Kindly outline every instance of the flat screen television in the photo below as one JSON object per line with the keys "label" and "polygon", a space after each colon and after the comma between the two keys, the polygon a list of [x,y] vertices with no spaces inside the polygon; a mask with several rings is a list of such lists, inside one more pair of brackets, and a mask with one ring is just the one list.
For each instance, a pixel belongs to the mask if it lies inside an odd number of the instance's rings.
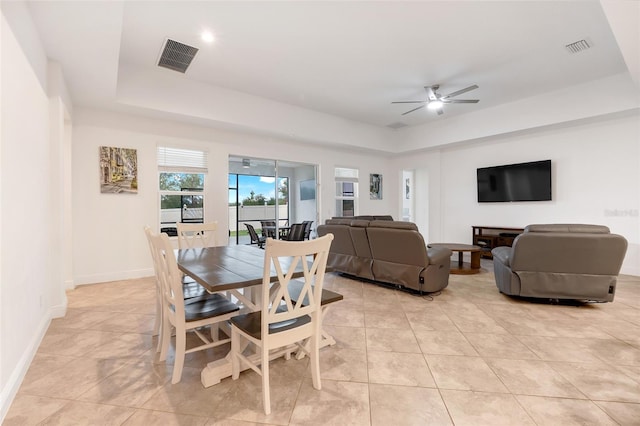
{"label": "flat screen television", "polygon": [[477,190],[478,202],[506,202],[529,201],[548,201],[552,199],[551,180],[551,160],[538,161],[481,168],[477,168]]}

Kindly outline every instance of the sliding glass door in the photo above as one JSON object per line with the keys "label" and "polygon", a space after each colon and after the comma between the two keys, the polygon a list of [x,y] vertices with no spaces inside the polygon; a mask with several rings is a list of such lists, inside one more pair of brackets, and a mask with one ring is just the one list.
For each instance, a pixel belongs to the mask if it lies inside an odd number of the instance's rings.
{"label": "sliding glass door", "polygon": [[276,237],[285,234],[290,224],[305,221],[315,221],[317,217],[316,186],[316,166],[312,165],[274,160],[229,156],[229,228],[230,244],[249,244],[248,225],[253,227],[259,235]]}

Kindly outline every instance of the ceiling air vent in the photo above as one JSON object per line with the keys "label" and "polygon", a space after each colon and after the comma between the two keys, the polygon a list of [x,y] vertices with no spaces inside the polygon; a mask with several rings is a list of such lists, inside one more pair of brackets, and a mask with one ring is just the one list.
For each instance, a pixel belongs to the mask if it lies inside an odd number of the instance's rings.
{"label": "ceiling air vent", "polygon": [[388,125],[386,126],[392,129],[398,129],[400,128],[407,127],[407,124],[400,122],[396,122]]}
{"label": "ceiling air vent", "polygon": [[577,53],[588,49],[591,47],[587,41],[585,40],[580,40],[573,43],[569,44],[565,46],[567,50],[571,53]]}
{"label": "ceiling air vent", "polygon": [[167,40],[158,62],[158,66],[167,68],[178,72],[185,73],[199,49],[167,38]]}

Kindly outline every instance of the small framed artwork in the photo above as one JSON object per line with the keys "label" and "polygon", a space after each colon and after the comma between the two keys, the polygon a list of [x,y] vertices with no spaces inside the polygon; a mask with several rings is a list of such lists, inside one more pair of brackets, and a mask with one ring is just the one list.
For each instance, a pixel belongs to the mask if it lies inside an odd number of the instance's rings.
{"label": "small framed artwork", "polygon": [[370,200],[382,200],[382,174],[370,174]]}
{"label": "small framed artwork", "polygon": [[406,178],[405,181],[405,199],[410,199],[410,178]]}
{"label": "small framed artwork", "polygon": [[137,150],[128,148],[106,147],[103,146],[99,148],[100,152],[100,185],[101,193],[138,193],[137,172]]}

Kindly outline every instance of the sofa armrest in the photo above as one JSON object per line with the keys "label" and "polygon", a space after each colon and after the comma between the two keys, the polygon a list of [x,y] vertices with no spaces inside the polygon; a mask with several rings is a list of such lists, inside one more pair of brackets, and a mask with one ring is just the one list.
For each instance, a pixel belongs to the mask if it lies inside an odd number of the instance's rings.
{"label": "sofa armrest", "polygon": [[505,266],[510,267],[510,264],[512,252],[512,248],[505,246],[501,246],[495,248],[491,251],[493,258],[494,263],[499,262]]}
{"label": "sofa armrest", "polygon": [[427,249],[427,253],[429,260],[429,264],[442,264],[449,261],[449,257],[450,258],[453,252],[449,249],[444,247],[431,247]]}

